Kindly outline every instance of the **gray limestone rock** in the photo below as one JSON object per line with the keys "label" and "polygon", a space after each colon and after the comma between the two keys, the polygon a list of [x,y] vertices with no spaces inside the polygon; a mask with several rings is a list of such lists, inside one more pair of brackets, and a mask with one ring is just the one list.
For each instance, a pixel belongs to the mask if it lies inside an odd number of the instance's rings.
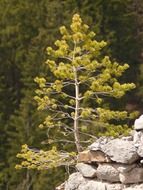
{"label": "gray limestone rock", "polygon": [[[95,143],[88,147],[88,150],[84,151],[79,154],[78,161],[81,161],[75,166],[79,172],[73,173],[65,183],[57,188],[61,190],[143,190],[143,167],[140,166],[143,164],[143,132],[140,127],[140,129],[134,130],[133,141],[129,138],[115,139],[102,138],[98,139]],[[135,127],[137,126],[138,122],[136,122]],[[139,160],[141,164],[138,164]],[[143,116],[141,118],[143,121]]]}
{"label": "gray limestone rock", "polygon": [[83,178],[82,174],[81,174],[78,172],[71,174],[68,179],[65,183],[65,190],[78,190],[78,188],[82,183],[82,185],[86,184],[86,180]]}
{"label": "gray limestone rock", "polygon": [[119,175],[121,183],[126,184],[130,184],[143,182],[143,168],[137,168],[137,167],[133,169],[129,172],[125,173],[120,173],[120,175]]}
{"label": "gray limestone rock", "polygon": [[98,168],[97,169],[97,178],[103,180],[105,180],[109,182],[118,182],[120,181],[119,176],[119,171],[117,169],[118,166],[115,164],[108,164],[104,163],[106,164],[99,164]]}
{"label": "gray limestone rock", "polygon": [[138,148],[139,146],[143,145],[143,131],[135,131],[134,134],[133,138],[134,144],[134,146]]}
{"label": "gray limestone rock", "polygon": [[96,172],[97,168],[94,166],[87,164],[82,163],[78,163],[76,166],[77,170],[85,177],[90,178],[92,178],[96,176]]}
{"label": "gray limestone rock", "polygon": [[[117,183],[113,184],[108,183],[99,181],[91,180],[87,180],[86,183],[82,184],[79,185],[78,188],[74,189],[75,190],[122,190],[123,188],[122,189],[122,184]],[[72,190],[70,189],[65,189],[68,190]]]}
{"label": "gray limestone rock", "polygon": [[[126,175],[123,181],[124,182],[128,180],[128,182],[131,181],[135,183],[136,184],[132,184],[124,183],[126,184],[117,183],[107,182],[96,180],[84,178],[79,172],[71,174],[69,177],[69,179],[65,182],[65,186],[64,190],[143,190],[143,182],[142,184],[138,184],[139,180],[137,180],[137,178],[139,179],[143,178],[141,174],[143,172],[138,170],[141,169],[143,170],[143,168],[137,168],[137,170],[135,169],[132,170],[132,172],[130,172],[124,174]],[[140,175],[140,177],[139,178],[136,176]],[[129,177],[129,173],[130,173],[130,180]]]}
{"label": "gray limestone rock", "polygon": [[89,146],[88,147],[89,150],[95,151],[102,150],[102,146],[106,144],[111,140],[114,138],[111,137],[100,137],[100,138],[96,140],[97,141],[93,143]]}
{"label": "gray limestone rock", "polygon": [[102,151],[110,157],[110,159],[118,163],[131,164],[138,160],[139,159],[139,155],[137,154],[136,149],[134,145],[134,142],[132,141],[125,141],[121,139],[115,139],[102,146]]}

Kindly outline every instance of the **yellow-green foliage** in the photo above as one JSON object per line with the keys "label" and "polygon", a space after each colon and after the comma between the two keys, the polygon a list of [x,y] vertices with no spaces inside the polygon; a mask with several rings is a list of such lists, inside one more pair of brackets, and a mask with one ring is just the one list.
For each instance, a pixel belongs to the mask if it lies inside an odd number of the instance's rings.
{"label": "yellow-green foliage", "polygon": [[26,144],[22,146],[22,148],[21,153],[17,154],[18,159],[19,158],[23,158],[24,160],[20,165],[16,165],[16,169],[26,168],[31,169],[36,169],[40,170],[53,168],[56,167],[65,165],[66,163],[71,164],[75,163],[74,162],[75,153],[70,153],[58,152],[55,146],[51,150],[47,151],[31,149],[26,145]]}
{"label": "yellow-green foliage", "polygon": [[[90,31],[88,25],[84,24],[77,13],[73,17],[69,30],[64,26],[60,27],[61,38],[55,42],[55,48],[49,47],[47,49],[48,58],[45,63],[50,70],[54,78],[50,82],[45,78],[36,77],[35,80],[39,85],[39,89],[36,90],[37,96],[35,96],[35,100],[37,101],[39,110],[47,110],[48,115],[43,123],[38,127],[43,128],[45,127],[51,130],[57,128],[64,136],[60,137],[65,139],[63,140],[73,140],[72,134],[74,134],[73,125],[75,118],[78,120],[79,133],[82,140],[82,132],[88,132],[88,127],[91,126],[95,127],[99,125],[94,125],[94,123],[102,123],[105,129],[105,134],[115,136],[124,132],[123,128],[127,129],[128,128],[126,124],[120,125],[115,123],[114,120],[118,122],[122,121],[128,118],[132,118],[133,114],[129,115],[126,111],[114,111],[104,106],[104,101],[105,97],[121,98],[125,93],[136,86],[132,83],[121,84],[118,79],[129,66],[127,64],[119,65],[116,61],[112,61],[109,57],[102,54],[102,50],[107,43],[103,41],[98,42],[95,38],[96,34],[92,31]],[[16,168],[22,167],[42,169],[60,165],[64,160],[61,159],[61,154],[54,149],[47,151],[41,151],[37,153],[29,150],[27,146],[23,146],[21,154],[17,156],[26,160],[19,166]],[[78,93],[78,99],[75,93]],[[74,88],[78,86],[78,90]],[[76,116],[78,112],[78,118]],[[77,100],[78,102],[78,108],[77,105]]]}

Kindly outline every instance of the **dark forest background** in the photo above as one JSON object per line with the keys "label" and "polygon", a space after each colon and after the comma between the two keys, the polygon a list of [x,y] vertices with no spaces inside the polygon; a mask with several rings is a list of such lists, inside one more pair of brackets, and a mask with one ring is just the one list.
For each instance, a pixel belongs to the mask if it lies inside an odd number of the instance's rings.
{"label": "dark forest background", "polygon": [[[45,51],[47,46],[51,45],[59,37],[59,28],[62,24],[68,26],[74,13],[79,13],[84,21],[95,31],[99,40],[104,40],[108,42],[106,52],[121,63],[127,63],[131,66],[122,79],[125,82],[134,82],[137,88],[126,96],[119,104],[129,111],[138,110],[142,115],[143,109],[143,47],[143,0],[0,0],[0,190],[53,190],[55,186],[61,183],[65,180],[66,176],[65,172],[65,168],[41,171],[32,170],[16,170],[15,166],[17,162],[16,154],[20,151],[21,145],[26,143],[32,147],[42,148],[48,146],[41,143],[46,137],[46,130],[41,130],[37,127],[42,120],[43,115],[38,112],[33,97],[35,94],[36,85],[34,82],[34,78],[39,75],[44,75],[45,70],[44,61],[46,57]],[[120,106],[117,103],[116,107]]]}

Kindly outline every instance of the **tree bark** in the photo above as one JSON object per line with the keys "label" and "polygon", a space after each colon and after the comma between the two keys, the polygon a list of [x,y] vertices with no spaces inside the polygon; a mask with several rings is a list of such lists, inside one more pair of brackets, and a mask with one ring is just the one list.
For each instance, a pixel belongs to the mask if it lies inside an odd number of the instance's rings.
{"label": "tree bark", "polygon": [[79,131],[79,103],[80,105],[79,98],[79,85],[77,77],[77,70],[74,66],[73,70],[74,68],[75,80],[75,108],[74,123],[74,132],[75,144],[78,152],[82,151],[81,150],[80,140]]}

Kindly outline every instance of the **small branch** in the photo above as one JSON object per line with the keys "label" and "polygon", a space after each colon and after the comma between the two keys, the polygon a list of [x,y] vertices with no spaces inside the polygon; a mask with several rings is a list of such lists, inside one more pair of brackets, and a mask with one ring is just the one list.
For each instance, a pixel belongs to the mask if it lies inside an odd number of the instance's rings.
{"label": "small branch", "polygon": [[64,119],[68,119],[70,117],[63,117],[65,118],[60,117],[58,118],[52,118],[53,121],[59,121]]}
{"label": "small branch", "polygon": [[96,122],[91,120],[85,119],[79,119],[79,121],[87,122],[89,123],[93,123]]}
{"label": "small branch", "polygon": [[71,131],[74,132],[74,129],[65,124],[63,127],[66,128],[66,129]]}
{"label": "small branch", "polygon": [[79,131],[79,133],[90,137],[96,139],[97,139],[97,137],[88,133],[86,133]]}
{"label": "small branch", "polygon": [[75,144],[75,142],[74,141],[66,140],[55,139],[53,142],[53,143],[58,142],[62,142]]}
{"label": "small branch", "polygon": [[64,92],[62,92],[64,95],[72,99],[75,99],[75,97],[68,94]]}
{"label": "small branch", "polygon": [[72,63],[72,58],[70,57],[66,57],[64,56],[59,58],[64,59],[71,61]]}
{"label": "small branch", "polygon": [[[59,113],[64,114],[68,117],[67,118],[73,119],[73,120],[75,119],[71,116],[70,115],[70,114],[61,110],[55,110],[51,108],[49,108],[50,111]],[[65,118],[65,117],[64,116],[64,118]]]}
{"label": "small branch", "polygon": [[74,85],[74,83],[70,82],[65,82],[63,86],[65,87],[70,85]]}
{"label": "small branch", "polygon": [[[74,107],[67,105],[65,105],[69,108],[75,110],[75,107]],[[66,109],[64,105],[58,105],[58,106]]]}

